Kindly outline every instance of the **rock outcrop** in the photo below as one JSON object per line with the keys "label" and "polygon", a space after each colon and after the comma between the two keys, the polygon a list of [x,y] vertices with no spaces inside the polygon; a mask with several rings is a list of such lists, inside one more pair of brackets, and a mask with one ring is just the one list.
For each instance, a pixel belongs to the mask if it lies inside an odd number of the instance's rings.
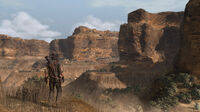
{"label": "rock outcrop", "polygon": [[55,52],[59,54],[61,57],[66,58],[71,60],[84,61],[95,61],[102,60],[106,59],[111,60],[118,57],[118,47],[117,43],[118,39],[118,33],[116,32],[104,31],[100,31],[93,29],[89,29],[85,27],[79,27],[77,28],[76,28],[72,36],[68,37],[67,39],[63,39],[55,40],[50,43],[50,48],[51,52]]}
{"label": "rock outcrop", "polygon": [[13,58],[17,58],[15,57],[22,58],[28,56],[34,56],[35,58],[39,57],[43,57],[49,54],[49,44],[46,42],[42,40],[26,40],[18,38],[14,38],[7,35],[0,35],[0,57]]}
{"label": "rock outcrop", "polygon": [[132,12],[128,14],[128,24],[125,24],[121,25],[119,36],[119,40],[118,42],[119,48],[120,60],[141,60],[145,59],[152,60],[152,62],[156,63],[157,62],[161,62],[172,63],[179,50],[180,38],[180,26],[182,22],[183,16],[183,12],[163,12],[155,14],[146,12],[146,11],[142,9],[138,9],[138,10]]}
{"label": "rock outcrop", "polygon": [[[120,88],[118,89],[125,88],[126,88],[126,85],[121,82],[114,73],[98,72],[86,72],[82,74],[78,79],[71,83],[67,86],[68,88],[71,87],[70,90],[74,89],[73,91],[89,92],[93,92],[97,93],[98,90],[103,90],[111,88],[113,89]],[[81,85],[83,86],[80,86]]]}
{"label": "rock outcrop", "polygon": [[178,57],[178,59],[176,67],[177,67],[179,71],[183,72],[187,72],[191,73],[195,75],[200,75],[200,12],[200,1],[198,0],[190,0],[186,7],[184,16],[184,20],[182,30],[181,46],[180,53]]}

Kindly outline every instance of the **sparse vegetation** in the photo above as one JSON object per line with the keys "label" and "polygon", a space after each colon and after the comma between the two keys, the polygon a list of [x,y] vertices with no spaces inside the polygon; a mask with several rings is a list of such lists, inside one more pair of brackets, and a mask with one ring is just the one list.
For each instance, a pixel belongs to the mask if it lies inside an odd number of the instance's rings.
{"label": "sparse vegetation", "polygon": [[31,72],[31,70],[21,70],[18,72]]}
{"label": "sparse vegetation", "polygon": [[44,79],[41,77],[36,76],[29,78],[27,81],[26,80],[22,86],[22,88],[19,88],[16,93],[16,98],[21,99],[21,100],[26,101],[26,100],[29,101],[37,102],[40,100],[38,99],[43,100],[44,100],[44,98],[46,99],[48,95],[48,88],[46,86]]}
{"label": "sparse vegetation", "polygon": [[118,65],[113,64],[111,67],[111,71],[116,72],[124,70]]}
{"label": "sparse vegetation", "polygon": [[98,70],[88,70],[85,72],[107,72],[109,71],[105,68],[102,68]]}
{"label": "sparse vegetation", "polygon": [[70,94],[76,98],[81,99],[82,97],[80,93],[78,93],[72,92],[74,93]]}
{"label": "sparse vegetation", "polygon": [[111,88],[104,91],[104,94],[108,95],[113,94],[122,94],[131,93],[135,93],[136,94],[140,92],[140,88],[137,86],[133,86],[135,87],[130,87],[119,89],[111,89]]}
{"label": "sparse vegetation", "polygon": [[[47,100],[48,100],[48,92],[49,92],[48,88],[45,83],[42,77],[39,77],[35,76],[31,78],[30,78],[26,81],[24,83],[21,88],[18,89],[15,95],[15,92],[11,94],[10,93],[2,99],[2,97],[0,101],[0,105],[4,106],[2,107],[10,111],[17,112],[78,112],[95,112],[95,109],[91,106],[85,103],[77,97],[81,97],[76,94],[78,96],[76,97],[73,95],[69,95],[65,94],[65,95],[61,100],[59,104],[59,106],[57,106],[54,104],[49,104]],[[1,111],[1,107],[0,107],[0,111]],[[11,91],[9,92],[14,92],[12,91]],[[0,85],[1,87],[1,83]],[[0,92],[1,94],[1,90]]]}
{"label": "sparse vegetation", "polygon": [[108,70],[104,68],[103,68],[99,70],[97,71],[99,72],[107,72]]}
{"label": "sparse vegetation", "polygon": [[192,97],[193,100],[199,100],[200,98],[200,89],[195,87],[193,88],[191,88],[190,93]]}
{"label": "sparse vegetation", "polygon": [[197,78],[187,73],[179,73],[177,74],[171,74],[162,76],[156,80],[155,81],[155,88],[157,92],[150,102],[151,105],[162,109],[165,110],[166,110],[171,107],[176,106],[179,102],[184,103],[186,104],[191,103],[192,100],[199,100],[200,98],[200,85],[197,84]]}
{"label": "sparse vegetation", "polygon": [[152,105],[159,108],[164,109],[166,109],[172,106],[174,106],[178,104],[178,98],[175,96],[177,91],[177,87],[176,83],[172,82],[172,81],[171,77],[163,77],[165,76],[161,77],[161,78],[157,80],[160,84],[161,82],[161,87],[159,89],[158,93],[156,93],[156,95],[152,98],[151,105]]}
{"label": "sparse vegetation", "polygon": [[190,93],[188,93],[180,92],[177,96],[179,100],[179,102],[183,103],[188,104],[192,102],[192,97]]}

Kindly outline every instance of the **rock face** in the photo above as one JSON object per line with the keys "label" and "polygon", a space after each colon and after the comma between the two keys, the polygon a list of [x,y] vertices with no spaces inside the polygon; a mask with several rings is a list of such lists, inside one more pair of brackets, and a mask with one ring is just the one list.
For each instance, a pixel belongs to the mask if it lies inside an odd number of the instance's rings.
{"label": "rock face", "polygon": [[200,12],[200,1],[198,0],[190,0],[186,7],[185,11],[183,27],[182,26],[182,31],[181,46],[180,53],[178,59],[177,66],[180,71],[185,72],[189,72],[195,75],[200,75]]}
{"label": "rock face", "polygon": [[111,59],[117,57],[118,57],[118,48],[117,44],[118,38],[118,33],[116,32],[104,31],[100,31],[93,29],[89,29],[85,27],[78,27],[80,28],[76,28],[72,36],[68,37],[67,39],[63,39],[55,40],[51,42],[50,47],[51,52],[55,52],[59,54],[61,57],[73,60],[82,61],[97,61],[103,59]]}
{"label": "rock face", "polygon": [[155,14],[146,12],[145,10],[141,9],[135,11],[128,14],[128,24],[125,24],[121,25],[119,36],[119,40],[118,42],[119,48],[120,60],[134,60],[147,59],[145,58],[152,60],[152,62],[156,63],[157,62],[161,62],[172,63],[172,62],[176,55],[179,49],[180,35],[180,26],[182,22],[183,16],[183,12],[164,12]]}
{"label": "rock face", "polygon": [[7,35],[0,35],[0,57],[9,57],[13,58],[18,57],[30,56],[39,57],[43,57],[49,54],[49,44],[47,42],[40,40],[25,40],[18,38],[13,38]]}

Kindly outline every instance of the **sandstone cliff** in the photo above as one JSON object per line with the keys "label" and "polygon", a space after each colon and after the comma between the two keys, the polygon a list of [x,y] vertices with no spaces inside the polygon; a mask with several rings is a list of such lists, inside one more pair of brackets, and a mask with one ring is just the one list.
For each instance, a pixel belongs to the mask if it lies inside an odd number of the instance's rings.
{"label": "sandstone cliff", "polygon": [[155,63],[157,62],[161,62],[172,63],[172,62],[176,55],[179,49],[180,39],[180,26],[182,22],[183,16],[183,12],[163,12],[155,14],[146,12],[146,11],[142,9],[138,9],[138,10],[132,12],[128,14],[128,24],[125,24],[121,25],[119,36],[119,42],[118,40],[119,48],[120,60],[135,60],[146,59],[144,58],[151,60]]}
{"label": "sandstone cliff", "polygon": [[47,42],[40,40],[26,40],[18,38],[13,38],[7,35],[0,35],[0,57],[13,58],[19,57],[18,58],[22,57],[34,56],[35,58],[39,57],[43,57],[49,54],[49,46]]}
{"label": "sandstone cliff", "polygon": [[200,75],[200,12],[200,1],[198,0],[190,0],[186,7],[184,17],[184,21],[182,29],[181,47],[179,56],[178,57],[177,66],[180,71],[185,72],[189,72],[196,75]]}
{"label": "sandstone cliff", "polygon": [[71,60],[84,61],[96,61],[106,59],[110,59],[117,58],[118,56],[118,47],[117,43],[118,39],[118,33],[116,32],[104,31],[100,31],[93,29],[89,29],[85,27],[79,27],[77,28],[76,28],[72,36],[68,37],[67,39],[63,39],[55,40],[50,43],[50,48],[51,52],[55,52],[59,54],[61,57],[66,58]]}

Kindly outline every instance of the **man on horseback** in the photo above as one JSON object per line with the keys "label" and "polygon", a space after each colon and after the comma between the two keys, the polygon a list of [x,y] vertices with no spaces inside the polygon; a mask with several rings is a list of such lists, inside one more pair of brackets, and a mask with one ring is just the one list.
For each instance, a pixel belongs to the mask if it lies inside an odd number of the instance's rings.
{"label": "man on horseback", "polygon": [[54,88],[56,87],[57,92],[56,97],[56,104],[59,98],[60,98],[62,94],[62,90],[61,83],[65,81],[64,80],[63,71],[61,70],[61,66],[59,62],[58,55],[53,53],[50,57],[46,56],[45,59],[47,60],[47,64],[46,65],[47,71],[45,71],[45,78],[46,84],[49,79],[49,99],[48,97],[49,102],[53,102],[52,101],[54,94]]}

